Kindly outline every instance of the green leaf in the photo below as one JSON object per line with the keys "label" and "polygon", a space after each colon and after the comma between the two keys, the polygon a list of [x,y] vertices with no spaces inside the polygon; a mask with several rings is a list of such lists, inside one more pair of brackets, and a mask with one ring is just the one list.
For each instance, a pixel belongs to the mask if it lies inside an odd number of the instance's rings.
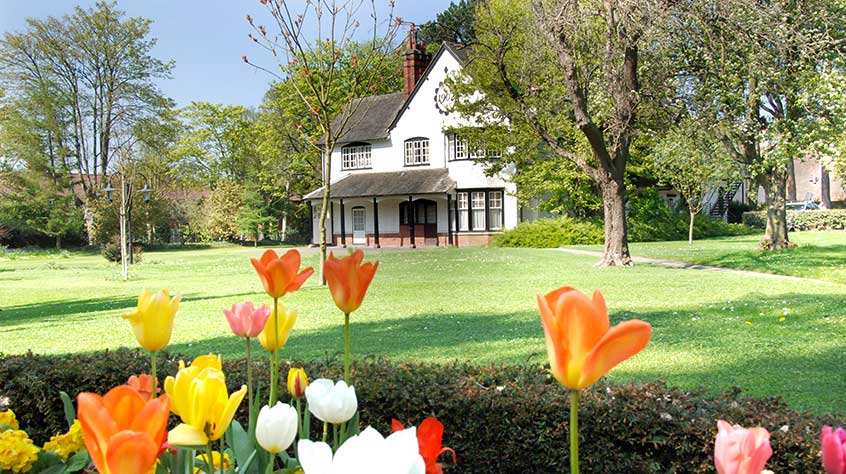
{"label": "green leaf", "polygon": [[[64,464],[59,456],[55,452],[42,450],[38,453],[37,458],[31,467],[30,472],[39,474],[59,472],[64,472]],[[58,465],[59,469],[58,471],[51,470]]]}
{"label": "green leaf", "polygon": [[67,461],[65,465],[65,472],[70,473],[80,471],[85,468],[91,463],[89,454],[86,449],[78,452],[69,459]]}
{"label": "green leaf", "polygon": [[228,439],[233,450],[236,462],[240,469],[239,472],[246,472],[242,470],[247,468],[249,464],[255,456],[256,448],[252,437],[250,433],[246,432],[242,426],[237,420],[233,420],[230,426]]}
{"label": "green leaf", "polygon": [[73,425],[73,423],[76,418],[76,414],[74,406],[72,400],[68,394],[64,391],[60,391],[60,396],[62,400],[64,408],[67,423],[69,428]]}

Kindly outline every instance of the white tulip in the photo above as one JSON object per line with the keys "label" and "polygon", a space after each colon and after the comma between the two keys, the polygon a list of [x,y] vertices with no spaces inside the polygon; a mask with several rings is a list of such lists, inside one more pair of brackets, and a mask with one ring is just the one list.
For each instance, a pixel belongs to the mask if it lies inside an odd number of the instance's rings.
{"label": "white tulip", "polygon": [[354,387],[348,386],[344,381],[340,381],[335,384],[327,379],[317,379],[310,383],[305,391],[309,411],[320,420],[332,424],[338,425],[351,419],[357,410],[357,399]]}
{"label": "white tulip", "polygon": [[298,417],[296,409],[288,405],[281,402],[277,402],[273,409],[266,405],[262,407],[258,415],[255,434],[258,444],[267,451],[274,454],[287,450],[291,445],[298,431]]}
{"label": "white tulip", "polygon": [[338,450],[333,457],[331,448],[326,443],[307,440],[300,440],[297,446],[300,464],[305,474],[425,474],[425,463],[419,453],[415,427],[392,433],[387,439],[371,427],[367,427],[361,434],[349,438]]}

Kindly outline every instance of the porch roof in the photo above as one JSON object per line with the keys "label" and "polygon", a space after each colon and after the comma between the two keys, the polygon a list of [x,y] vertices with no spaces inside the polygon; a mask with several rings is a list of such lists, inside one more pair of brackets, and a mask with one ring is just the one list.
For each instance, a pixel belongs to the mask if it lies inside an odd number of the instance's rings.
{"label": "porch roof", "polygon": [[[331,198],[341,198],[392,196],[399,196],[446,193],[454,190],[456,183],[449,175],[447,169],[439,168],[437,169],[405,170],[393,172],[383,172],[351,174],[331,184]],[[318,199],[322,197],[323,187],[321,187],[306,195],[303,199]]]}

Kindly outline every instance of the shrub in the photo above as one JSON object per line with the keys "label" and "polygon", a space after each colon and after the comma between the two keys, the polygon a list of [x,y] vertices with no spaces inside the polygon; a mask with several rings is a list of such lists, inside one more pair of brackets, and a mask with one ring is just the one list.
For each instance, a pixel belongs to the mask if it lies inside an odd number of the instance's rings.
{"label": "shrub", "polygon": [[[846,209],[833,209],[826,210],[787,211],[787,218],[788,230],[800,231],[819,230],[842,230],[846,229]],[[767,220],[766,215],[766,211],[743,212],[743,223],[748,226],[759,228],[765,228]]]}
{"label": "shrub", "polygon": [[582,221],[567,217],[560,217],[553,219],[542,219],[535,221],[522,223],[516,227],[496,237],[494,245],[504,247],[555,248],[565,245],[596,244],[602,243],[604,236],[602,226],[590,221]]}
{"label": "shrub", "polygon": [[[540,367],[501,366],[483,367],[460,364],[430,365],[370,360],[354,364],[353,379],[358,396],[362,422],[388,433],[392,416],[406,423],[418,423],[426,416],[435,415],[446,425],[445,444],[457,450],[459,465],[449,473],[498,474],[504,472],[565,472],[568,461],[566,452],[568,404],[565,391]],[[823,424],[844,424],[844,420],[814,416],[794,411],[777,398],[756,399],[742,397],[738,390],[710,399],[700,393],[670,388],[661,383],[617,385],[601,382],[583,393],[581,411],[582,464],[585,472],[630,473],[713,473],[712,454],[717,418],[749,426],[760,425],[771,431],[774,455],[767,467],[776,472],[822,473],[818,456],[820,430]],[[11,407],[37,443],[66,428],[59,389],[73,395],[84,390],[102,393],[125,380],[130,374],[148,371],[148,354],[136,351],[121,350],[95,354],[62,356],[11,356],[0,358],[0,400],[7,396]],[[305,363],[308,375],[340,379],[341,366],[331,361]],[[245,382],[244,361],[224,361],[224,370],[231,390]],[[160,353],[160,374],[175,374],[178,358]],[[266,364],[259,364],[256,378],[263,383],[267,380]],[[245,419],[244,404],[238,418]],[[281,367],[284,375],[291,364]]]}
{"label": "shrub", "polygon": [[[109,242],[102,246],[101,253],[109,262],[121,262],[121,246],[119,237],[115,236]],[[130,245],[130,248],[133,254],[134,262],[136,263],[140,263],[143,257],[143,247],[138,243]]]}

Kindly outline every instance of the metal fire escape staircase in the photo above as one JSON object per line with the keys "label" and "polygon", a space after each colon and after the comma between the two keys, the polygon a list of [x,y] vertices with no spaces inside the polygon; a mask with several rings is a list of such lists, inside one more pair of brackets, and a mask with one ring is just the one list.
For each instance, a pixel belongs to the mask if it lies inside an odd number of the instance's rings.
{"label": "metal fire escape staircase", "polygon": [[731,182],[711,190],[705,201],[709,203],[707,211],[708,215],[715,218],[723,219],[725,218],[730,205],[738,191],[742,187],[742,182]]}

